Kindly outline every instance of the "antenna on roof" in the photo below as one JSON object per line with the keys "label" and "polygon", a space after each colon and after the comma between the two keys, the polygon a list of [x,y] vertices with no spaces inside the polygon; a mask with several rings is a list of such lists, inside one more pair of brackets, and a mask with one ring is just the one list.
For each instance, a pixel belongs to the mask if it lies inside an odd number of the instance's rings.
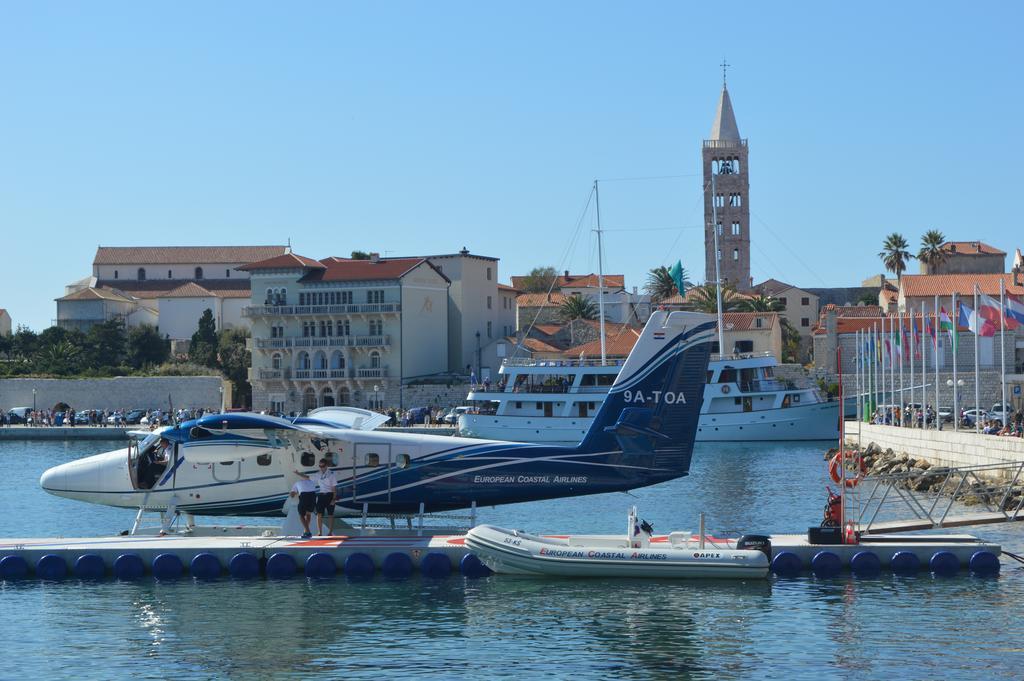
{"label": "antenna on roof", "polygon": [[291,240],[288,236],[286,250],[286,254],[290,254],[292,253]]}

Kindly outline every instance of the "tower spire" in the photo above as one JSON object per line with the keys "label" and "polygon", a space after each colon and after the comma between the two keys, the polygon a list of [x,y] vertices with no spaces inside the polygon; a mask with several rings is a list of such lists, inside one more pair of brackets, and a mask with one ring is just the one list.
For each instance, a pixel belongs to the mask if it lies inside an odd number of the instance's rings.
{"label": "tower spire", "polygon": [[723,61],[721,65],[723,72],[723,90],[727,89],[726,88],[726,78],[727,72],[726,74],[727,68],[730,66],[723,57]]}

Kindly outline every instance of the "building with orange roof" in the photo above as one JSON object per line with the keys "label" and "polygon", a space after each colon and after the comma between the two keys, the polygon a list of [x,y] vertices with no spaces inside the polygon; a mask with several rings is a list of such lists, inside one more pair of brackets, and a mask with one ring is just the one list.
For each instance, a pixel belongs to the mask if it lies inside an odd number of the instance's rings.
{"label": "building with orange roof", "polygon": [[934,267],[929,266],[925,261],[920,261],[920,275],[971,274],[997,274],[1005,272],[1005,264],[1006,252],[980,241],[947,241],[940,247],[946,259]]}
{"label": "building with orange roof", "polygon": [[607,274],[602,277],[603,290],[599,285],[598,275],[594,273],[582,274],[572,274],[567,270],[555,277],[550,291],[551,299],[547,298],[548,292],[527,292],[531,282],[529,276],[511,276],[512,287],[523,292],[517,299],[517,304],[521,309],[517,316],[517,329],[521,331],[533,323],[557,323],[559,314],[547,308],[556,300],[559,306],[568,296],[577,295],[589,299],[598,306],[603,295],[605,320],[619,323],[644,322],[650,317],[651,306],[650,297],[637,291],[635,286],[631,292],[626,290],[623,274]]}
{"label": "building with orange roof", "polygon": [[1000,285],[1004,286],[1006,291],[1015,295],[1024,295],[1024,275],[1020,271],[1011,273],[979,274],[903,275],[900,285],[896,298],[896,309],[901,311],[920,310],[922,303],[927,309],[933,309],[937,298],[938,304],[948,310],[952,310],[952,297],[955,292],[958,299],[971,307],[976,286],[979,293],[998,299],[1000,295]]}
{"label": "building with orange roof", "polygon": [[[86,330],[96,323],[115,318],[123,319],[129,326],[148,324],[157,326],[161,334],[173,341],[192,338],[204,309],[211,309],[218,329],[246,326],[240,311],[250,296],[249,273],[243,267],[249,263],[276,258],[295,259],[286,245],[263,246],[192,246],[98,247],[93,259],[91,276],[65,286],[65,295],[57,300],[57,326]],[[109,291],[113,295],[101,296],[91,293],[76,295],[84,291]]]}

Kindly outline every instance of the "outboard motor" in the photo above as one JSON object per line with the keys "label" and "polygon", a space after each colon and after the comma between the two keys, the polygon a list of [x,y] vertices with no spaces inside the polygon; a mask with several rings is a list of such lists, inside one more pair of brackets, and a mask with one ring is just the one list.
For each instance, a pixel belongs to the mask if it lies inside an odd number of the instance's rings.
{"label": "outboard motor", "polygon": [[757,550],[762,552],[767,556],[769,560],[772,558],[772,551],[770,537],[766,535],[761,535],[745,534],[738,539],[736,545],[736,549]]}

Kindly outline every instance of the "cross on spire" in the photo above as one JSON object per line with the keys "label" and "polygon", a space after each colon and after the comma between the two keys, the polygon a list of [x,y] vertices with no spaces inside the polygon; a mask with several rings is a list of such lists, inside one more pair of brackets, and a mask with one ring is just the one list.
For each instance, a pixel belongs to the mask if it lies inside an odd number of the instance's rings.
{"label": "cross on spire", "polygon": [[723,90],[726,86],[726,71],[729,65],[723,57],[723,61],[721,65],[723,72]]}

